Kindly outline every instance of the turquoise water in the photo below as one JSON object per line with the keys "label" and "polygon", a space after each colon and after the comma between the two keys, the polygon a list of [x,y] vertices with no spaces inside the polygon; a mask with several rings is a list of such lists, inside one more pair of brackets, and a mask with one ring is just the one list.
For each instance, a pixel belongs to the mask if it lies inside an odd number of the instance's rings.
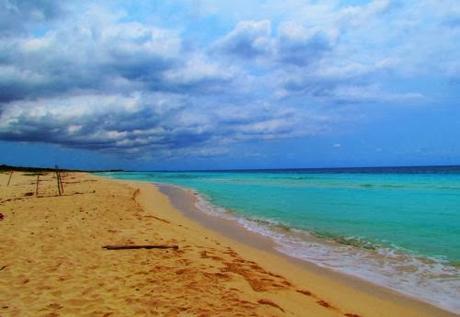
{"label": "turquoise water", "polygon": [[[391,172],[327,172],[293,171],[239,172],[154,172],[104,173],[106,176],[179,185],[195,190],[213,205],[223,207],[231,214],[243,219],[242,224],[251,230],[273,236],[282,252],[369,279],[377,280],[390,287],[401,289],[400,282],[391,280],[395,272],[408,275],[403,279],[410,280],[408,291],[415,285],[426,289],[412,295],[419,297],[433,297],[430,291],[441,292],[437,304],[456,310],[460,308],[450,302],[460,298],[460,281],[458,267],[460,263],[460,173],[457,169],[435,170],[421,173]],[[322,241],[327,242],[329,249],[317,246]],[[350,260],[357,260],[360,266]]]}

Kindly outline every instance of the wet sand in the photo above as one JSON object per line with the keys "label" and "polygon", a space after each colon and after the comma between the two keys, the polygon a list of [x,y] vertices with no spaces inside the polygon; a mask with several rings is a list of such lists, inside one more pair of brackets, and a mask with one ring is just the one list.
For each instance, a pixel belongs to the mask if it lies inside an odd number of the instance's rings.
{"label": "wet sand", "polygon": [[[0,176],[0,241],[0,316],[349,316],[455,316],[428,305],[362,285],[336,275],[295,263],[270,251],[269,241],[257,241],[243,232],[236,236],[229,235],[222,226],[213,229],[178,210],[167,197],[151,184],[109,180],[83,173],[68,173],[63,177],[64,195],[58,196],[55,174],[49,173],[40,177],[38,197],[35,193],[36,175],[25,173],[14,173],[10,185],[6,186],[9,175],[3,172]],[[104,250],[103,245],[137,245],[141,244],[177,245],[179,249]]]}

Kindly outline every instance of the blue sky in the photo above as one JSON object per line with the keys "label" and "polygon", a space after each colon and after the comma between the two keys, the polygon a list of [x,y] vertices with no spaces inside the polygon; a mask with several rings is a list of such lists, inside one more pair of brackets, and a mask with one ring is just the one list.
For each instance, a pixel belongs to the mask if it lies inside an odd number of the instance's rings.
{"label": "blue sky", "polygon": [[201,169],[460,164],[460,4],[458,0],[286,1],[219,1],[197,0],[155,1],[41,1],[0,0],[0,163],[99,169],[113,168],[136,169]]}

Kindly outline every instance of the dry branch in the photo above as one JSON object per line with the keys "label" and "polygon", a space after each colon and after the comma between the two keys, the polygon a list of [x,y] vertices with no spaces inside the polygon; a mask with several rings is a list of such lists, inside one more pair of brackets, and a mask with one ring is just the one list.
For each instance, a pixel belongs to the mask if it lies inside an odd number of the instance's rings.
{"label": "dry branch", "polygon": [[102,247],[103,248],[107,250],[118,250],[137,249],[176,249],[180,248],[176,245],[107,245]]}

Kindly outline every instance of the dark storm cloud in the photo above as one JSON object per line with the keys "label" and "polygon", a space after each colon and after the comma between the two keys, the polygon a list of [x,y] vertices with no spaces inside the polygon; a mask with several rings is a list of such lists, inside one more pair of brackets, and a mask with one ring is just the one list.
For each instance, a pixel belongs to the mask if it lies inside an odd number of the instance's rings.
{"label": "dark storm cloud", "polygon": [[236,116],[231,114],[233,107],[226,106],[218,108],[203,104],[195,106],[188,104],[186,100],[176,95],[164,94],[141,94],[128,96],[118,95],[105,96],[97,95],[68,97],[64,102],[60,98],[13,102],[3,114],[0,129],[0,138],[5,140],[29,142],[46,142],[70,147],[129,154],[138,153],[142,150],[149,152],[153,151],[158,155],[164,152],[176,149],[198,148],[205,145],[214,145],[242,140],[260,139],[278,137],[289,137],[296,131],[295,126],[299,124],[292,112],[287,110],[268,109],[270,114],[265,113],[259,114],[259,107],[248,107]]}

